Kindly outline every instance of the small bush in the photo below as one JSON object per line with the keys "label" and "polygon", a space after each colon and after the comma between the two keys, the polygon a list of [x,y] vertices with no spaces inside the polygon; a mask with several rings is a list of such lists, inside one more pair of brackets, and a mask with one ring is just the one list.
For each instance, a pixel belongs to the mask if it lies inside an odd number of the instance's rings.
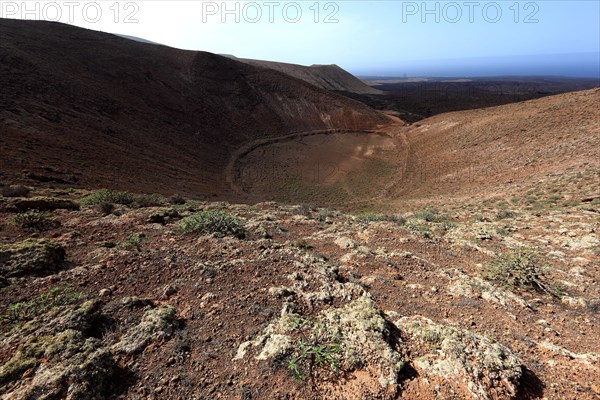
{"label": "small bush", "polygon": [[49,213],[37,210],[30,210],[25,212],[19,213],[11,217],[9,221],[12,225],[25,229],[31,229],[40,231],[48,229],[55,226],[56,222],[51,218]]}
{"label": "small bush", "polygon": [[105,189],[101,189],[87,196],[80,200],[80,205],[96,205],[102,203],[110,203],[130,206],[136,200],[136,196],[132,193],[121,191],[116,191]]}
{"label": "small bush", "polygon": [[312,212],[316,210],[314,206],[307,204],[304,203],[299,205],[292,210],[292,214],[295,215],[302,215],[307,217],[311,217],[312,213]]}
{"label": "small bush", "polygon": [[367,212],[357,215],[356,217],[358,221],[363,223],[376,222],[381,222],[385,221],[394,223],[401,226],[405,224],[407,220],[403,217],[398,215],[380,214]]}
{"label": "small bush", "polygon": [[520,247],[516,249],[498,256],[490,263],[486,267],[488,274],[487,278],[506,287],[529,288],[546,292],[555,296],[559,295],[554,288],[546,282],[547,276],[548,266],[542,263],[537,253],[531,250]]}
{"label": "small bush", "polygon": [[456,228],[457,226],[458,225],[454,222],[449,220],[442,220],[438,225],[440,230],[444,233]]}
{"label": "small bush", "polygon": [[413,214],[413,218],[420,219],[427,222],[439,222],[441,216],[439,214],[437,210],[432,208],[428,208],[428,209],[418,211]]}
{"label": "small bush", "polygon": [[173,194],[175,195],[170,196],[168,200],[169,203],[173,205],[182,205],[186,203],[186,199],[182,196],[178,194]]}
{"label": "small bush", "polygon": [[501,210],[496,214],[496,218],[499,219],[511,219],[516,217],[516,213],[510,210]]}
{"label": "small bush", "polygon": [[0,187],[0,196],[9,197],[22,197],[26,196],[30,193],[30,189],[24,186],[20,185],[13,185],[15,186],[10,186]]}
{"label": "small bush", "polygon": [[126,238],[123,242],[119,243],[118,247],[125,250],[135,250],[140,251],[142,243],[148,240],[147,236],[143,233],[133,233]]}
{"label": "small bush", "polygon": [[426,238],[432,238],[433,236],[431,231],[429,227],[426,225],[416,220],[411,219],[406,222],[406,228],[407,228],[412,231],[421,235]]}
{"label": "small bush", "polygon": [[106,216],[113,213],[115,209],[115,205],[113,203],[109,202],[102,202],[97,205],[98,209],[103,216]]}
{"label": "small bush", "polygon": [[145,194],[141,195],[135,196],[135,199],[132,205],[137,208],[158,207],[166,204],[166,199],[162,195],[156,194]]}
{"label": "small bush", "polygon": [[329,218],[333,217],[334,215],[334,211],[330,209],[324,209],[320,211],[319,212],[315,219],[319,222],[324,222]]}
{"label": "small bush", "polygon": [[481,214],[477,214],[474,216],[474,220],[477,222],[491,222],[490,219]]}
{"label": "small bush", "polygon": [[546,199],[550,202],[555,203],[562,198],[558,195],[551,195]]}
{"label": "small bush", "polygon": [[207,210],[198,212],[191,215],[180,220],[177,226],[182,232],[187,233],[214,234],[221,236],[233,236],[241,239],[246,236],[246,230],[242,222],[235,217],[223,211],[217,210]]}

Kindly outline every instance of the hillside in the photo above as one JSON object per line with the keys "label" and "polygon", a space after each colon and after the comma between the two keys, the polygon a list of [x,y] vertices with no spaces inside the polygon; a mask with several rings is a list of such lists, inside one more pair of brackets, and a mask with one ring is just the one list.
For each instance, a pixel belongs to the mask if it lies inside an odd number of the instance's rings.
{"label": "hillside", "polygon": [[248,141],[300,131],[336,129],[357,130],[371,129],[388,122],[386,117],[362,104],[275,71],[253,66],[209,53],[185,51],[128,40],[116,36],[55,23],[2,19],[0,23],[0,127],[3,133],[0,139],[0,168],[5,177],[21,176],[25,179],[50,180],[95,187],[108,186],[132,190],[225,195],[226,189],[223,173],[231,152]]}
{"label": "hillside", "polygon": [[306,66],[294,64],[278,62],[248,59],[238,58],[233,57],[238,61],[279,71],[294,77],[305,81],[315,86],[329,90],[362,94],[369,94],[374,95],[381,94],[381,91],[370,86],[358,78],[336,65],[316,65]]}
{"label": "hillside", "polygon": [[442,114],[411,125],[399,123],[385,127],[369,136],[340,136],[330,135],[310,136],[300,141],[296,138],[281,139],[262,144],[237,159],[235,187],[245,189],[245,197],[249,202],[270,199],[285,202],[304,202],[355,210],[386,210],[409,209],[426,205],[447,205],[451,203],[477,202],[494,197],[513,198],[526,205],[534,205],[545,196],[560,194],[565,200],[576,201],[597,196],[600,191],[598,173],[600,166],[600,127],[597,105],[600,101],[600,89],[593,89],[496,107]]}
{"label": "hillside", "polygon": [[[406,130],[405,134],[409,144],[406,168],[391,193],[404,199],[427,199],[447,202],[455,198],[461,201],[468,199],[479,199],[495,195],[505,196],[520,195],[538,186],[556,186],[562,195],[576,200],[596,196],[600,193],[598,174],[600,167],[600,117],[598,111],[600,100],[600,89],[592,89],[491,108],[443,114],[424,120]],[[593,178],[586,182],[575,186],[575,182],[583,175]]]}

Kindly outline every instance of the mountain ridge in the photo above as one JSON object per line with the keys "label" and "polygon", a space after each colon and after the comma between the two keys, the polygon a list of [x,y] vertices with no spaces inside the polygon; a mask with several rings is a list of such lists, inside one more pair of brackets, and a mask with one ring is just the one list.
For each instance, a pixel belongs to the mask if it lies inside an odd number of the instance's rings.
{"label": "mountain ridge", "polygon": [[[133,185],[140,191],[150,188],[221,194],[222,173],[230,153],[244,143],[255,139],[302,131],[329,129],[372,129],[389,122],[388,118],[359,102],[319,88],[277,71],[256,67],[210,53],[187,51],[137,42],[112,35],[56,23],[33,21],[1,20],[0,78],[3,83],[0,93],[0,122],[4,130],[2,167],[4,172],[40,175],[46,167],[61,171],[69,178],[96,186],[112,184],[123,187]],[[131,177],[118,177],[119,166],[131,166]],[[150,165],[158,169],[152,178],[146,174]],[[19,148],[28,150],[25,158],[19,155]],[[153,179],[163,180],[158,185]]]}

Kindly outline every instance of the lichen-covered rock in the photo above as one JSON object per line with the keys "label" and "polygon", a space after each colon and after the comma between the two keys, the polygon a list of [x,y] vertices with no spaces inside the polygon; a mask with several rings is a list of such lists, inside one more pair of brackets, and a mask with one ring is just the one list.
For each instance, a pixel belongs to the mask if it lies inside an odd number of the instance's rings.
{"label": "lichen-covered rock", "polygon": [[29,275],[43,275],[53,273],[58,271],[63,267],[65,259],[65,251],[63,247],[56,243],[45,239],[26,239],[24,241],[12,244],[0,245],[0,274],[9,277]]}
{"label": "lichen-covered rock", "polygon": [[[4,399],[18,400],[23,399],[100,399],[110,386],[110,381],[116,367],[113,358],[113,354],[104,347],[100,339],[90,336],[89,332],[93,322],[99,318],[99,301],[88,301],[79,306],[57,307],[21,326],[16,326],[11,333],[2,340],[2,347],[10,348],[17,344],[16,349],[8,361],[0,366],[0,396]],[[30,378],[20,379],[25,372]]]}
{"label": "lichen-covered rock", "polygon": [[339,353],[334,356],[339,359],[339,368],[346,371],[361,369],[375,372],[375,377],[383,389],[397,384],[398,375],[404,364],[403,358],[390,339],[391,333],[387,322],[369,297],[364,296],[339,308],[333,307],[323,310],[314,320],[306,319],[297,314],[285,313],[285,306],[280,318],[271,324],[256,339],[241,344],[233,360],[242,360],[251,347],[260,347],[256,360],[266,360],[280,358],[290,353],[296,346],[295,339],[301,330],[301,340],[317,342],[324,337],[335,338],[337,349],[339,344]]}
{"label": "lichen-covered rock", "polygon": [[356,242],[353,240],[347,237],[339,237],[335,239],[334,243],[338,246],[343,249],[354,249],[356,246]]}
{"label": "lichen-covered rock", "polygon": [[442,271],[441,275],[447,278],[451,281],[447,288],[447,292],[453,296],[462,296],[470,298],[476,298],[480,297],[487,301],[493,302],[507,308],[511,304],[526,308],[531,307],[523,298],[511,292],[493,284],[480,277],[473,277],[456,269],[446,271]]}
{"label": "lichen-covered rock", "polygon": [[144,314],[139,324],[130,329],[121,339],[121,340],[113,346],[114,352],[123,353],[130,355],[139,352],[145,348],[150,342],[170,337],[174,330],[175,314],[175,309],[169,306],[150,309]]}
{"label": "lichen-covered rock", "polygon": [[372,300],[366,296],[362,297],[341,308],[330,308],[322,312],[320,320],[335,334],[342,338],[343,357],[349,370],[364,365],[369,365],[377,371],[379,384],[383,387],[397,384],[398,374],[405,364],[398,350],[390,344],[390,337],[391,333],[387,322],[376,307]]}
{"label": "lichen-covered rock", "polygon": [[516,395],[518,383],[523,374],[521,363],[517,357],[506,347],[488,338],[458,328],[437,324],[426,318],[418,316],[401,318],[394,323],[400,330],[409,335],[412,342],[411,348],[415,357],[413,363],[420,375],[441,377],[451,383],[461,380],[475,399],[503,399],[510,398]]}
{"label": "lichen-covered rock", "polygon": [[292,346],[292,344],[289,336],[280,334],[273,333],[266,337],[263,349],[257,357],[256,356],[257,360],[264,360],[273,359],[278,357],[288,352]]}
{"label": "lichen-covered rock", "polygon": [[16,325],[0,339],[0,347],[4,349],[14,349],[8,360],[0,365],[0,397],[4,400],[51,399],[88,400],[110,398],[114,385],[114,373],[118,370],[116,360],[119,354],[131,355],[142,349],[152,341],[161,339],[170,335],[174,327],[175,311],[171,306],[152,308],[146,311],[139,324],[132,327],[120,338],[96,338],[97,334],[106,328],[101,325],[111,317],[103,314],[103,302],[96,300],[90,300],[78,305],[60,306],[55,307],[25,323]]}
{"label": "lichen-covered rock", "polygon": [[0,381],[13,380],[18,379],[21,374],[30,369],[37,369],[30,382],[20,382],[3,398],[12,400],[23,399],[56,399],[60,398],[73,399],[99,399],[107,386],[115,368],[111,353],[102,348],[100,340],[93,338],[86,338],[81,331],[68,330],[52,336],[35,337],[19,348],[16,353],[0,370]]}

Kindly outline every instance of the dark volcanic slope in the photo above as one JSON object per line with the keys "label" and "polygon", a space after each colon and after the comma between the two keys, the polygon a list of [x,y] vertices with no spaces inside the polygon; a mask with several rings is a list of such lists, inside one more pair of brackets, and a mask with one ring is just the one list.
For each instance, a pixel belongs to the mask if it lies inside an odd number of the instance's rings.
{"label": "dark volcanic slope", "polygon": [[248,59],[236,59],[242,62],[272,69],[285,73],[296,78],[301,79],[314,85],[325,89],[360,94],[374,94],[376,95],[383,94],[383,92],[368,85],[364,82],[337,65],[319,65],[305,66],[301,65],[277,62]]}
{"label": "dark volcanic slope", "polygon": [[223,170],[231,153],[243,144],[259,138],[284,135],[292,132],[332,128],[369,129],[388,122],[386,117],[360,103],[315,87],[305,82],[276,71],[253,66],[210,53],[185,51],[127,40],[116,36],[55,23],[1,19],[0,24],[0,161],[1,180],[14,180],[16,176],[63,181],[77,181],[88,186],[106,186],[141,191],[223,194]]}

